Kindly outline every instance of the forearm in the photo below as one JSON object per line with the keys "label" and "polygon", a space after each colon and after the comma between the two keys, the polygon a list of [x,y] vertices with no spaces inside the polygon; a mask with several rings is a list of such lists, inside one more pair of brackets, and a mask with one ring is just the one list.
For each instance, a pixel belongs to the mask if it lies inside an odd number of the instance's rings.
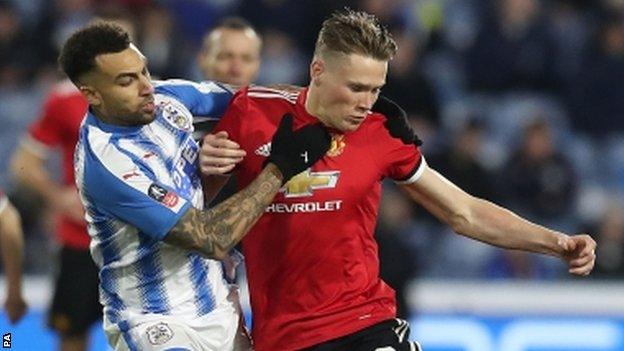
{"label": "forearm", "polygon": [[7,280],[7,289],[10,294],[18,294],[21,290],[22,264],[23,242],[23,235],[21,229],[20,217],[15,208],[10,205],[0,214],[0,246],[2,254],[2,262]]}
{"label": "forearm", "polygon": [[423,206],[443,222],[451,226],[454,231],[460,234],[486,243],[509,249],[517,249],[548,254],[560,257],[562,252],[561,246],[557,244],[564,234],[556,232],[530,222],[518,216],[512,212],[488,201],[470,195],[462,190],[432,169],[427,168],[416,183],[400,186],[411,198]]}
{"label": "forearm", "polygon": [[552,255],[560,258],[562,254],[561,246],[557,243],[566,235],[533,223],[504,208],[485,200],[477,198],[472,198],[467,217],[455,229],[459,234],[500,247],[510,249],[516,249]]}
{"label": "forearm", "polygon": [[27,186],[43,197],[47,203],[51,203],[57,194],[61,191],[60,187],[51,177],[45,166],[45,160],[36,155],[24,147],[20,147],[14,156],[11,163],[11,168],[13,176],[21,183]]}
{"label": "forearm", "polygon": [[282,184],[282,175],[275,165],[269,164],[259,175],[256,179],[245,188],[213,208],[208,210],[201,211],[191,208],[187,213],[165,237],[165,242],[174,245],[198,251],[208,257],[219,259],[226,257],[228,253],[245,235],[260,217],[266,208],[272,201]]}

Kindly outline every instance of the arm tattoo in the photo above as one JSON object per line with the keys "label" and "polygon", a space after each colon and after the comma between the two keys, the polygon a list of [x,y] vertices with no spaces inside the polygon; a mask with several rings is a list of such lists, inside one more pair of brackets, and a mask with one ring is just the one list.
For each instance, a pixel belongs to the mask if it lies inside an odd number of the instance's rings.
{"label": "arm tattoo", "polygon": [[264,212],[265,208],[270,204],[281,186],[281,179],[279,172],[275,166],[269,164],[259,175],[256,179],[245,188],[210,210],[201,211],[191,207],[187,212],[170,231],[165,238],[165,242],[177,246],[198,251],[211,258],[223,258],[244,236]]}

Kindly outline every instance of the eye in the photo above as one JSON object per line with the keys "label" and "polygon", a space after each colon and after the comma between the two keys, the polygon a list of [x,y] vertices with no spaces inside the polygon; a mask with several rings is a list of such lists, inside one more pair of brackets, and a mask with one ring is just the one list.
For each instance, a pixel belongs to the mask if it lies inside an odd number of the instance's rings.
{"label": "eye", "polygon": [[350,90],[356,93],[365,91],[365,87],[361,85],[353,84],[354,85],[349,85]]}
{"label": "eye", "polygon": [[118,84],[125,87],[125,86],[129,86],[133,82],[133,78],[129,76],[126,76],[122,77],[117,80]]}

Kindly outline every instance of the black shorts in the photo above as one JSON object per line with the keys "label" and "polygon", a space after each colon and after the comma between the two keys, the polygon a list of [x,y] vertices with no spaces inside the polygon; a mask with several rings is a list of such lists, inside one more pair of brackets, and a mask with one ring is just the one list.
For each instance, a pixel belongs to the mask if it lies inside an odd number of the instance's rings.
{"label": "black shorts", "polygon": [[101,319],[102,315],[102,306],[99,302],[98,280],[98,270],[93,261],[88,250],[82,250],[63,247],[60,253],[60,267],[56,283],[54,296],[48,318],[48,326],[63,336],[77,336],[86,332],[92,324]]}
{"label": "black shorts", "polygon": [[305,351],[373,351],[377,349],[381,349],[389,351],[422,351],[420,345],[416,342],[408,340],[410,332],[409,323],[401,319],[395,319],[382,322],[343,337],[336,339],[305,349]]}

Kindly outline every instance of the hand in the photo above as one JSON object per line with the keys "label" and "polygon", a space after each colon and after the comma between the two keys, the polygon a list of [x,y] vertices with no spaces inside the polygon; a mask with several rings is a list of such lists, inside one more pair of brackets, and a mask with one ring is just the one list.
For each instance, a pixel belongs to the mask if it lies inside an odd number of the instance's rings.
{"label": "hand", "polygon": [[56,200],[52,202],[54,211],[59,214],[67,217],[79,223],[85,222],[84,213],[84,209],[79,197],[78,192],[74,187],[69,187],[62,189]]}
{"label": "hand", "polygon": [[567,236],[563,236],[559,239],[558,244],[563,250],[562,258],[568,265],[569,269],[569,273],[582,276],[588,275],[594,267],[596,255],[595,256],[596,242],[588,235],[582,234],[584,235]]}
{"label": "hand", "polygon": [[228,135],[226,131],[221,131],[215,134],[207,134],[204,138],[199,157],[199,163],[202,174],[207,175],[225,175],[233,170],[236,165],[243,160],[246,153],[237,143],[228,139]]}
{"label": "hand", "polygon": [[417,146],[422,145],[422,141],[418,137],[413,130],[409,122],[406,112],[394,102],[380,95],[376,102],[371,109],[374,112],[382,113],[386,118],[385,126],[393,137],[401,139],[406,144],[413,144]]}
{"label": "hand", "polygon": [[13,294],[9,293],[5,302],[5,309],[9,319],[12,325],[13,325],[20,321],[22,317],[26,314],[28,307],[21,294]]}
{"label": "hand", "polygon": [[324,155],[329,150],[331,139],[330,135],[320,124],[308,125],[296,131],[292,131],[293,120],[293,116],[289,114],[285,114],[282,119],[277,130],[272,138],[271,147],[271,154],[266,161],[275,164],[282,174],[284,184],[294,176],[302,172],[308,168]]}

